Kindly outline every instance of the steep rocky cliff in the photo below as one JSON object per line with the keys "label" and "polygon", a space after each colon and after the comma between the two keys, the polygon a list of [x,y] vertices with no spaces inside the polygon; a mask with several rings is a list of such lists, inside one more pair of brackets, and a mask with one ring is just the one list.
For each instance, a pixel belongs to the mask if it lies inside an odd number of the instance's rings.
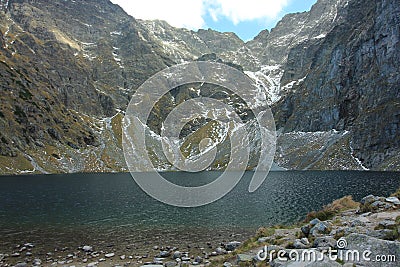
{"label": "steep rocky cliff", "polygon": [[347,130],[351,132],[350,143],[354,154],[366,167],[379,169],[392,168],[398,168],[398,161],[400,138],[400,115],[400,77],[398,73],[400,69],[400,28],[399,24],[400,14],[400,6],[397,1],[348,1],[337,9],[335,28],[330,31],[317,43],[313,45],[308,45],[308,41],[291,49],[285,67],[286,71],[282,79],[282,83],[293,78],[306,77],[300,84],[294,85],[291,92],[286,95],[275,107],[277,123],[287,132],[294,131],[324,131],[335,129],[340,131]]}
{"label": "steep rocky cliff", "polygon": [[[399,28],[400,8],[396,0],[319,0],[309,12],[286,15],[271,31],[264,30],[252,41],[245,43],[233,33],[221,33],[211,30],[193,31],[175,28],[162,21],[143,21],[132,18],[119,7],[106,0],[61,1],[0,0],[0,173],[102,171],[126,171],[121,145],[121,121],[128,102],[138,86],[154,74],[168,66],[197,59],[223,62],[244,71],[265,94],[265,103],[272,105],[280,136],[275,160],[279,165],[288,169],[361,169],[400,170],[399,127],[400,113],[399,92],[400,32]],[[197,95],[197,89],[207,96],[215,92],[208,85],[172,91],[153,113],[152,128],[155,132],[168,111],[181,102]],[[187,126],[184,143],[195,142],[189,146],[197,146],[195,137],[203,132],[214,131],[206,119]],[[165,162],[160,160],[158,167],[165,169]],[[226,99],[232,98],[228,91],[224,93]],[[222,150],[228,149],[222,143]]]}
{"label": "steep rocky cliff", "polygon": [[[138,86],[150,76],[174,62],[166,56],[156,44],[145,41],[143,37],[147,34],[143,27],[119,8],[108,1],[15,1],[2,1],[0,21],[2,45],[0,49],[1,88],[0,121],[1,132],[0,153],[3,172],[34,171],[45,171],[54,172],[63,171],[120,170],[124,164],[119,152],[115,152],[113,145],[109,156],[104,150],[113,139],[107,138],[105,119],[117,114],[117,110],[124,110],[131,95]],[[111,135],[119,136],[112,131]]]}

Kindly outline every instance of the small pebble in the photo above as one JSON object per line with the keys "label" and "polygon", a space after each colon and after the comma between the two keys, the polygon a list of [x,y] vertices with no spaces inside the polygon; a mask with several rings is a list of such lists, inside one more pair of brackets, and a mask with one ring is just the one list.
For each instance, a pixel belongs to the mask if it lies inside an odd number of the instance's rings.
{"label": "small pebble", "polygon": [[109,254],[105,254],[106,259],[107,258],[110,258],[115,256],[115,253],[107,253]]}

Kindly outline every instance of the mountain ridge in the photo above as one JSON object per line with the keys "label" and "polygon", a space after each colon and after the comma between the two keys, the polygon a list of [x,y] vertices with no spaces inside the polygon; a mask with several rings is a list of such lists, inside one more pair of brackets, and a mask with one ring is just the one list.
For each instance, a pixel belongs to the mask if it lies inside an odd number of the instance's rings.
{"label": "mountain ridge", "polygon": [[[245,43],[234,34],[207,30],[193,31],[175,28],[162,21],[145,21],[134,19],[108,0],[66,1],[54,1],[0,0],[0,69],[2,73],[0,115],[0,174],[112,171],[126,171],[121,144],[121,123],[125,108],[136,89],[149,77],[168,66],[201,58],[209,58],[240,66],[265,95],[266,103],[272,106],[279,131],[278,147],[275,162],[286,169],[350,169],[399,170],[399,116],[399,76],[396,72],[399,60],[399,28],[395,22],[400,12],[394,1],[320,0],[307,12],[286,15],[271,31],[264,30],[252,40]],[[157,125],[163,114],[184,100],[194,96],[188,87],[178,93],[171,94],[154,116]],[[162,169],[166,164],[161,158],[157,165]],[[369,72],[369,66],[375,66],[376,72]],[[368,109],[377,110],[361,116]],[[386,88],[381,95],[378,88]],[[358,79],[349,77],[357,73]],[[202,129],[192,124],[193,129]]]}

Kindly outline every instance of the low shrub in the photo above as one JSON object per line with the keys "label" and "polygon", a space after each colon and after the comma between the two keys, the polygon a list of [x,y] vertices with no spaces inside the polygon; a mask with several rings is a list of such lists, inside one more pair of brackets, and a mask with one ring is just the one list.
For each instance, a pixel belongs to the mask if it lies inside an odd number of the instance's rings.
{"label": "low shrub", "polygon": [[325,206],[319,211],[315,211],[308,213],[306,217],[305,222],[309,222],[314,219],[317,218],[322,221],[328,220],[333,218],[333,217],[341,212],[352,209],[355,209],[360,207],[359,203],[354,201],[351,196],[346,196],[344,197],[334,201],[331,203]]}
{"label": "low shrub", "polygon": [[400,199],[400,187],[397,191],[390,195],[393,197],[396,197]]}

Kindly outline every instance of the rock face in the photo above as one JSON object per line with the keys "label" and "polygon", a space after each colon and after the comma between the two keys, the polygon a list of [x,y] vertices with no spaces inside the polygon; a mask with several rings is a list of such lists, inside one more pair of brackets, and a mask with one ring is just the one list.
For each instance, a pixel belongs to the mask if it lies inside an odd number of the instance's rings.
{"label": "rock face", "polygon": [[[368,250],[372,252],[366,257],[361,257],[357,264],[363,264],[366,266],[379,266],[375,263],[371,263],[371,259],[379,259],[379,257],[386,257],[385,266],[395,266],[399,265],[394,260],[396,256],[400,255],[400,242],[396,241],[391,241],[383,240],[366,235],[353,233],[347,237],[347,241],[349,245],[346,249],[349,250],[355,250],[361,252]],[[388,260],[390,257],[391,254],[392,259]]]}
{"label": "rock face", "polygon": [[149,42],[159,44],[162,48],[164,53],[178,63],[194,60],[204,55],[213,53],[222,54],[235,51],[244,46],[244,42],[234,33],[221,33],[210,29],[206,30],[200,29],[197,32],[181,28],[177,28],[170,26],[167,22],[158,20],[149,21],[139,20],[139,21],[149,33]]}
{"label": "rock face", "polygon": [[[286,80],[291,76],[295,78],[306,76],[303,82],[293,87],[291,92],[286,95],[275,107],[278,125],[288,132],[293,131],[326,131],[332,129],[351,131],[350,143],[354,156],[360,160],[366,167],[378,169],[390,169],[397,160],[399,148],[399,90],[400,78],[396,73],[399,68],[399,46],[400,30],[397,22],[400,12],[400,8],[395,1],[359,1],[353,0],[342,6],[338,6],[336,17],[336,25],[325,37],[320,39],[319,43],[308,47],[303,45],[294,48],[290,51],[286,65],[287,70],[282,80]],[[304,62],[304,66],[299,66],[299,62]]]}
{"label": "rock face", "polygon": [[262,33],[262,34],[256,37],[254,41],[249,42],[250,48],[256,40],[263,38],[258,53],[261,63],[270,65],[277,64],[281,64],[287,61],[292,49],[296,47],[300,44],[310,46],[319,42],[319,40],[324,38],[327,33],[331,31],[336,24],[337,9],[345,1],[335,0],[319,0],[312,8],[309,12],[289,14],[284,17],[268,35]]}
{"label": "rock face", "polygon": [[[0,20],[2,45],[0,49],[0,69],[2,73],[0,115],[1,140],[0,145],[1,167],[2,173],[31,172],[101,171],[120,170],[124,166],[123,161],[117,157],[110,158],[108,154],[119,154],[116,140],[119,136],[113,131],[104,131],[107,125],[103,123],[104,118],[116,115],[116,110],[124,109],[133,90],[151,75],[173,62],[164,56],[160,49],[140,38],[141,26],[118,7],[107,1],[20,1],[14,0],[2,5]],[[90,15],[85,11],[91,9]]]}
{"label": "rock face", "polygon": [[[266,97],[261,100],[272,106],[279,131],[276,163],[287,169],[357,169],[398,170],[400,165],[399,138],[400,105],[399,100],[400,27],[398,22],[400,8],[396,0],[320,0],[307,12],[286,15],[271,31],[264,30],[253,40],[245,43],[233,33],[221,33],[211,30],[193,31],[175,28],[162,21],[141,21],[128,16],[121,8],[107,0],[56,1],[0,0],[0,71],[2,78],[0,84],[0,173],[103,171],[126,171],[121,145],[121,121],[128,102],[135,91],[144,81],[167,66],[198,59],[225,63],[245,72]],[[168,112],[183,101],[198,96],[196,87],[185,86],[168,94],[152,114],[151,129],[158,129]],[[191,123],[183,132],[190,147],[196,146],[196,137],[205,132],[216,132],[219,128],[205,120]],[[219,99],[232,100],[239,106],[240,101],[225,91],[219,94]],[[215,88],[201,85],[205,97],[215,93]],[[156,165],[160,169],[169,169],[161,155]],[[230,148],[223,142],[221,156]],[[227,161],[219,157],[218,162]]]}

